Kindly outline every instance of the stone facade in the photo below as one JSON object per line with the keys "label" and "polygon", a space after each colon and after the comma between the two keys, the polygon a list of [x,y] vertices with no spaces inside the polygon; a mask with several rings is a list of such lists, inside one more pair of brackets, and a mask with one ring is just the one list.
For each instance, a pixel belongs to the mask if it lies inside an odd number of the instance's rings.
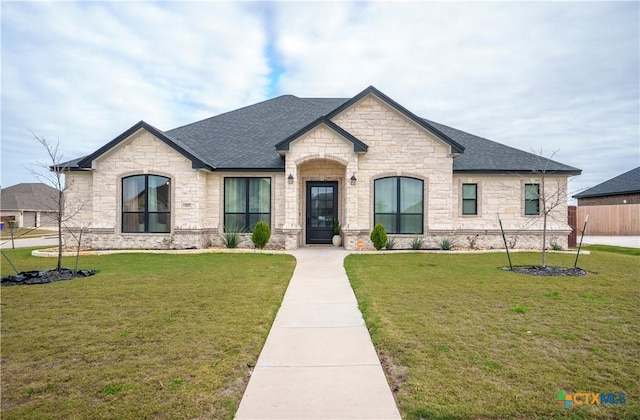
{"label": "stone facade", "polygon": [[[498,248],[504,246],[497,218],[500,214],[508,241],[518,248],[540,247],[542,223],[541,217],[524,215],[524,184],[540,182],[536,177],[511,175],[463,175],[453,173],[454,156],[449,145],[415,123],[371,93],[333,118],[333,122],[368,145],[367,152],[354,152],[354,144],[323,123],[293,141],[284,155],[285,172],[223,172],[194,169],[190,160],[145,130],[141,129],[94,161],[92,170],[72,172],[67,175],[68,189],[66,200],[80,210],[71,222],[74,228],[84,227],[83,244],[98,249],[121,248],[182,248],[220,246],[224,220],[224,177],[267,177],[271,179],[271,247],[293,249],[306,245],[306,186],[308,181],[336,181],[338,188],[338,218],[341,223],[344,246],[348,249],[372,249],[369,234],[373,225],[374,180],[391,176],[406,176],[423,181],[423,235],[392,235],[398,248],[408,248],[416,236],[424,239],[424,248],[437,248],[442,239],[450,238],[459,246],[473,245],[483,248]],[[151,173],[171,179],[171,232],[164,234],[122,233],[122,179],[127,176]],[[550,213],[547,237],[565,248],[570,228],[567,224],[566,177],[547,178],[547,194],[557,192],[566,198]],[[462,215],[462,183],[478,184],[478,211],[476,215]],[[249,235],[245,233],[241,246],[252,247]],[[67,243],[73,243],[73,238],[67,234]],[[351,177],[358,178],[352,186]]]}

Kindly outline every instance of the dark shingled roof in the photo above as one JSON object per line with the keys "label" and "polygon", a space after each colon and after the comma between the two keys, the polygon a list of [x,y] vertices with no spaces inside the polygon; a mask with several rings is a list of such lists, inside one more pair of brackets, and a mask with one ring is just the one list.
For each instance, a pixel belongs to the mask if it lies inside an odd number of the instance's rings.
{"label": "dark shingled roof", "polygon": [[640,167],[636,168],[624,173],[573,196],[575,198],[581,198],[605,196],[640,193]]}
{"label": "dark shingled roof", "polygon": [[0,205],[3,210],[19,210],[42,211],[55,211],[57,208],[57,190],[51,186],[41,183],[20,183],[0,190]]}
{"label": "dark shingled roof", "polygon": [[324,115],[341,100],[329,99],[303,99],[290,95],[285,95],[167,131],[168,134],[195,149],[216,169],[259,169],[280,171],[284,169],[284,160],[276,151],[277,144]]}
{"label": "dark shingled roof", "polygon": [[493,173],[528,172],[544,170],[548,173],[558,173],[570,175],[579,175],[582,171],[577,168],[508,146],[434,122],[428,122],[458,142],[465,148],[465,152],[453,160],[453,167],[454,173]]}
{"label": "dark shingled roof", "polygon": [[[204,168],[216,170],[260,171],[284,171],[284,158],[278,154],[278,148],[286,150],[296,134],[303,133],[321,121],[325,122],[368,94],[374,94],[406,116],[450,145],[452,152],[460,155],[454,159],[454,172],[484,173],[529,172],[542,169],[535,155],[457,130],[453,128],[418,117],[376,89],[371,86],[352,98],[301,98],[291,95],[285,95],[163,132],[141,121],[109,143],[87,157],[67,162],[73,169],[89,168],[92,161],[140,128],[145,128],[193,161],[194,168]],[[582,170],[550,160],[547,170],[572,175],[580,174]],[[345,131],[342,135],[352,142],[356,151],[366,151],[366,144]]]}

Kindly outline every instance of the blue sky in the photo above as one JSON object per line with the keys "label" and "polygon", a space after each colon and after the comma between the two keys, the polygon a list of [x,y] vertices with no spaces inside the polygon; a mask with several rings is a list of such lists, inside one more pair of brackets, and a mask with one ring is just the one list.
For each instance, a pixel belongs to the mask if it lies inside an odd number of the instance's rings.
{"label": "blue sky", "polygon": [[589,187],[640,165],[640,2],[623,2],[169,2],[5,2],[1,2],[2,44],[1,134],[2,138],[2,186],[36,181],[26,168],[45,157],[29,131],[60,143],[67,159],[89,154],[140,120],[165,130],[283,94],[326,97],[350,97],[372,84],[418,115],[524,150],[541,150],[548,155],[557,150],[556,160],[581,168],[584,174],[571,182],[572,192]]}

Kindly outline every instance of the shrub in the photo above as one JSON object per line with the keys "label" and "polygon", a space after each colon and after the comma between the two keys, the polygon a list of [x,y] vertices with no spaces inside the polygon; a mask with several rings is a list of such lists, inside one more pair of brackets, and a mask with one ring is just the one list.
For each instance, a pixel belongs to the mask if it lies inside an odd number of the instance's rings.
{"label": "shrub", "polygon": [[228,248],[237,248],[240,242],[241,237],[241,233],[245,230],[236,226],[231,226],[226,228],[225,227],[225,231],[223,235],[223,244]]}
{"label": "shrub", "polygon": [[385,228],[382,224],[378,223],[374,227],[370,235],[370,238],[376,250],[379,250],[383,248],[387,242],[387,236]]}
{"label": "shrub", "polygon": [[425,241],[421,238],[414,238],[411,243],[410,245],[412,250],[421,250],[423,246],[424,242]]}
{"label": "shrub", "polygon": [[251,237],[252,241],[257,248],[262,249],[265,247],[269,240],[271,232],[269,226],[263,221],[259,221],[255,226]]}
{"label": "shrub", "polygon": [[451,250],[453,246],[453,241],[449,238],[444,238],[440,241],[439,246],[441,250]]}
{"label": "shrub", "polygon": [[394,249],[396,244],[396,240],[394,238],[390,238],[389,240],[388,238],[386,245],[385,243],[385,248],[388,250],[392,250]]}

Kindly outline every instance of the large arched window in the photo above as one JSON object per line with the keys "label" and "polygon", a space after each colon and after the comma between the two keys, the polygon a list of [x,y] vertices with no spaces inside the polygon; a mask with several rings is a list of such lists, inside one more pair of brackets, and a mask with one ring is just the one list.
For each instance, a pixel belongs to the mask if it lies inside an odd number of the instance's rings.
{"label": "large arched window", "polygon": [[388,177],[375,180],[374,185],[374,224],[381,223],[385,228],[387,233],[398,234],[423,234],[423,180],[406,177]]}
{"label": "large arched window", "polygon": [[122,233],[167,233],[171,231],[170,220],[170,211],[171,207],[170,196],[170,178],[154,175],[137,175],[128,177],[122,179]]}

